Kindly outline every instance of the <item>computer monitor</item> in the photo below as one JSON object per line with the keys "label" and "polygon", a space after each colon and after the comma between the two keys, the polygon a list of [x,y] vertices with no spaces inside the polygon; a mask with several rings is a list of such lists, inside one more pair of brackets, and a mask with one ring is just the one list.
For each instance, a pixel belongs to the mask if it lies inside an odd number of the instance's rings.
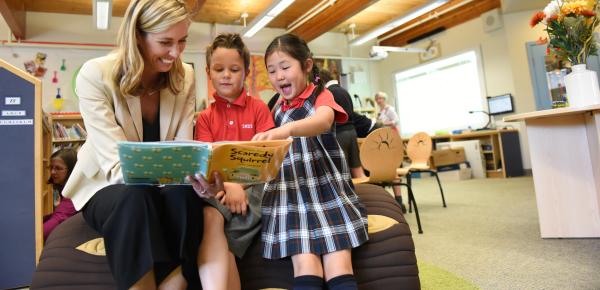
{"label": "computer monitor", "polygon": [[496,115],[514,112],[514,109],[512,99],[512,94],[505,94],[503,95],[495,96],[491,97],[487,97],[488,106],[488,110],[490,115]]}

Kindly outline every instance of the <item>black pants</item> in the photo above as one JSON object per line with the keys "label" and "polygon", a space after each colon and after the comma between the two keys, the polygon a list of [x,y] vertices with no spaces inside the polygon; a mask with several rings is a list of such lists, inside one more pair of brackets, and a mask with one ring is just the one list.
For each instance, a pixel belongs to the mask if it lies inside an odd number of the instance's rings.
{"label": "black pants", "polygon": [[148,270],[154,269],[155,277],[157,284],[164,280],[177,266],[181,265],[183,274],[187,281],[189,289],[200,289],[197,261],[198,248],[202,239],[203,225],[203,202],[195,193],[191,186],[172,186],[160,187],[148,185],[131,185],[117,184],[108,186],[100,190],[91,198],[83,209],[83,215],[86,222],[103,236],[109,265],[119,289],[127,289],[137,282]]}

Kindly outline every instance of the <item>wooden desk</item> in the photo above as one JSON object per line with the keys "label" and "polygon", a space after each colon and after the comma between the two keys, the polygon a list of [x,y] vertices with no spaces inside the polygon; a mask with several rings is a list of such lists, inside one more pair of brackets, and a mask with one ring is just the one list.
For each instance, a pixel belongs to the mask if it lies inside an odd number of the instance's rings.
{"label": "wooden desk", "polygon": [[[495,177],[504,178],[524,175],[522,163],[518,130],[514,129],[507,129],[505,130],[494,130],[474,131],[457,134],[435,135],[431,136],[433,143],[451,141],[456,141],[479,140],[482,147],[482,153],[485,164],[486,173],[486,177]],[[404,139],[404,142],[408,142],[408,139]]]}
{"label": "wooden desk", "polygon": [[528,135],[537,205],[539,217],[541,238],[571,238],[600,237],[600,104],[582,108],[562,108],[515,115],[504,118],[504,121],[524,121]]}

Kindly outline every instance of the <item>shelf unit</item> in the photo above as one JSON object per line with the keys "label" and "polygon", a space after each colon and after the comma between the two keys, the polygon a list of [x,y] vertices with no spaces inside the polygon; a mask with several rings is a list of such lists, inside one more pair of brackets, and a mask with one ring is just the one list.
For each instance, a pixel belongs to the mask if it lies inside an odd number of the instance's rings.
{"label": "shelf unit", "polygon": [[53,189],[52,185],[47,183],[50,178],[50,157],[53,151],[51,116],[48,114],[44,113],[43,119],[42,134],[42,182],[43,182],[42,186],[41,209],[42,217],[52,213],[54,208],[53,201]]}
{"label": "shelf unit", "polygon": [[524,175],[523,171],[518,130],[514,129],[507,129],[505,130],[492,130],[476,131],[453,135],[442,135],[432,136],[434,143],[440,142],[451,141],[479,140],[481,145],[481,150],[485,164],[486,174],[487,178],[504,178]]}
{"label": "shelf unit", "polygon": [[[52,147],[54,152],[57,148],[68,147],[72,147],[77,148],[85,142],[85,137],[87,134],[85,131],[85,127],[81,115],[77,113],[72,114],[50,114],[50,123],[52,130]],[[61,126],[71,132],[70,136],[61,137],[59,132],[57,126]],[[79,133],[81,129],[83,129],[83,133]],[[74,136],[82,136],[80,137],[72,137]],[[76,126],[79,129],[75,129]]]}
{"label": "shelf unit", "polygon": [[[508,129],[504,130],[489,130],[468,132],[459,134],[435,135],[431,137],[435,147],[435,143],[444,142],[478,140],[480,141],[481,151],[484,162],[486,177],[491,178],[504,178],[524,175],[522,163],[518,130],[514,129]],[[409,139],[403,139],[406,148]]]}
{"label": "shelf unit", "polygon": [[61,148],[69,147],[77,149],[79,147],[85,142],[85,138],[60,137],[57,125],[59,125],[68,130],[72,130],[73,126],[78,125],[85,133],[85,128],[82,117],[79,113],[59,114],[50,114],[44,113],[44,119],[43,142],[43,178],[44,184],[42,192],[42,212],[43,216],[50,214],[54,211],[53,189],[52,185],[46,183],[50,177],[50,163],[51,155],[57,150]]}

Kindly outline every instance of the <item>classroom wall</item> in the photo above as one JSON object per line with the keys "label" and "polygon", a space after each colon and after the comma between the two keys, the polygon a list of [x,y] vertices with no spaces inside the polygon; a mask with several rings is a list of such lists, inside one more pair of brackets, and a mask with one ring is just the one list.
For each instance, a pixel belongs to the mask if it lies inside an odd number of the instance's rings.
{"label": "classroom wall", "polygon": [[[528,64],[526,48],[526,43],[537,40],[541,36],[546,35],[542,27],[530,28],[529,21],[535,11],[525,11],[503,15],[503,28],[487,33],[483,30],[483,24],[480,18],[474,19],[445,31],[432,37],[441,45],[441,58],[452,56],[470,50],[474,49],[480,52],[484,76],[485,91],[487,96],[491,96],[509,93],[513,95],[515,113],[524,113],[536,110]],[[379,82],[375,84],[379,89],[391,95],[396,96],[394,74],[419,65],[418,55],[406,53],[390,53],[388,58],[373,65],[379,73]],[[531,168],[527,138],[523,123],[501,123],[501,116],[495,119],[497,126],[512,126],[519,129],[524,168],[529,169]],[[424,40],[413,45],[424,48],[429,44],[429,40]],[[481,102],[485,102],[484,95]],[[435,116],[425,116],[430,118]]]}
{"label": "classroom wall", "polygon": [[[4,20],[0,16],[0,57],[20,68],[24,68],[23,62],[34,59],[37,52],[42,52],[48,55],[45,66],[49,69],[45,76],[40,78],[43,82],[43,108],[50,112],[55,110],[52,106],[52,101],[59,87],[65,100],[63,111],[78,111],[78,102],[71,89],[72,78],[77,69],[88,59],[103,55],[109,52],[112,48],[98,46],[98,44],[114,44],[118,28],[123,18],[113,16],[109,31],[101,31],[96,29],[90,15],[79,15],[48,13],[28,12],[26,16],[27,30],[27,41],[36,42],[35,44],[22,44],[6,43],[10,38],[10,32]],[[234,25],[227,25],[200,23],[193,23],[190,28],[188,44],[183,57],[184,61],[193,63],[196,70],[198,105],[207,97],[206,83],[207,79],[204,71],[205,63],[205,48],[216,34],[223,32],[240,32],[242,27]],[[347,57],[368,56],[369,47],[349,48],[345,35],[340,33],[326,33],[308,44],[316,57]],[[252,53],[262,55],[269,42],[278,35],[285,33],[284,29],[275,29],[265,28],[258,32],[254,37],[244,40]],[[371,92],[371,83],[357,82],[350,85],[350,90],[360,92]],[[78,44],[74,47],[39,44],[45,42],[60,42]],[[57,70],[59,82],[55,84],[51,82],[54,70]],[[63,72],[59,70],[63,58],[66,59],[67,70]],[[363,58],[362,62],[370,62]]]}

